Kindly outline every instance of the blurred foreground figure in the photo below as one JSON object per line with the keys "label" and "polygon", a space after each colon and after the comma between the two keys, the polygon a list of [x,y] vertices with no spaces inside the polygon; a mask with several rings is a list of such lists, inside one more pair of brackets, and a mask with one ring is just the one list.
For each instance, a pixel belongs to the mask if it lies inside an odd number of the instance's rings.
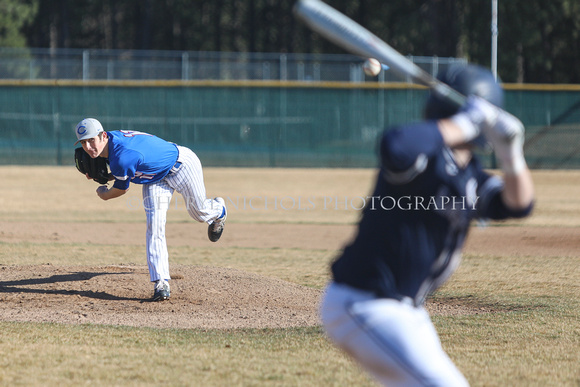
{"label": "blurred foreground figure", "polygon": [[[533,183],[523,155],[524,127],[518,119],[503,110],[503,91],[490,72],[478,65],[451,66],[439,79],[469,98],[459,110],[433,95],[429,97],[425,109],[425,120],[384,131],[380,146],[380,169],[373,195],[367,202],[356,236],[332,265],[332,280],[326,289],[321,307],[321,317],[328,336],[382,384],[390,386],[467,386],[468,382],[443,350],[437,333],[424,307],[425,299],[446,281],[458,266],[462,248],[472,219],[500,219],[525,217],[532,212],[534,198]],[[481,146],[492,146],[502,170],[502,176],[493,176],[485,172],[472,151]]]}

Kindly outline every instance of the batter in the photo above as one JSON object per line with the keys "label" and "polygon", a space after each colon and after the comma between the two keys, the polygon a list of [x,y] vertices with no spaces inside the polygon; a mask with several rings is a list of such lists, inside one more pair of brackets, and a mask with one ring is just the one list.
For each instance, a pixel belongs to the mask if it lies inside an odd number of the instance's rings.
{"label": "batter", "polygon": [[[467,386],[468,382],[443,350],[436,331],[424,307],[426,298],[446,281],[457,267],[471,219],[501,219],[527,216],[533,208],[533,184],[523,156],[523,126],[519,120],[495,107],[503,104],[503,92],[490,72],[477,65],[450,67],[439,79],[465,95],[472,95],[461,111],[432,95],[426,104],[426,120],[384,131],[380,146],[380,169],[371,201],[364,211],[356,236],[331,266],[333,281],[327,287],[321,307],[322,320],[329,337],[356,360],[381,383],[388,386]],[[487,174],[471,151],[476,144],[483,144],[487,139],[494,148],[503,172],[503,177]]]}
{"label": "batter", "polygon": [[166,216],[173,193],[177,190],[184,198],[189,215],[197,221],[208,223],[208,237],[213,242],[217,242],[223,233],[227,212],[223,198],[208,199],[206,195],[201,162],[193,151],[185,147],[177,145],[150,134],[136,131],[105,131],[99,121],[93,118],[86,118],[75,127],[77,141],[92,158],[102,157],[108,160],[111,173],[110,180],[114,182],[112,186],[102,185],[98,187],[96,193],[104,201],[122,196],[130,189],[130,183],[142,185],[143,203],[147,220],[146,243],[147,260],[151,281],[155,283],[153,301],[167,300],[170,296],[170,278],[168,254],[165,233]]}

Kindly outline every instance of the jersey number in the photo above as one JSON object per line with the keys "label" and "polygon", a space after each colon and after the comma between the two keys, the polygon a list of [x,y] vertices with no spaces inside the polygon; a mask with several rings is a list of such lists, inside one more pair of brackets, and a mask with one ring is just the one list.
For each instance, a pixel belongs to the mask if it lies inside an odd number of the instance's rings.
{"label": "jersey number", "polygon": [[151,136],[150,134],[142,132],[137,131],[121,130],[120,131],[124,137],[133,137],[137,135],[142,135]]}

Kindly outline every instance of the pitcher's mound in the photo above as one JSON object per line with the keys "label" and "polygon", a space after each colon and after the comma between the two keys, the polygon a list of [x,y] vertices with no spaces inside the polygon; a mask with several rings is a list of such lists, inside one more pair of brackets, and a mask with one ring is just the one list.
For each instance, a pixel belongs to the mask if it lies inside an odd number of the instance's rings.
{"label": "pitcher's mound", "polygon": [[152,302],[153,287],[146,266],[61,267],[44,265],[40,266],[0,266],[0,321],[21,321],[104,324],[162,328],[264,328],[310,326],[318,325],[318,307],[321,291],[276,279],[232,269],[191,266],[172,266],[171,299],[160,302]]}

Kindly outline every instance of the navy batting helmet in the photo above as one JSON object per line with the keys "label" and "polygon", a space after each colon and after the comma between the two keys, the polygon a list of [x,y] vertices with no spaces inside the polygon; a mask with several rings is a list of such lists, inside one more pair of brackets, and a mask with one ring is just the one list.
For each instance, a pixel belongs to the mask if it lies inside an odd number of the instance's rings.
{"label": "navy batting helmet", "polygon": [[[504,99],[504,95],[503,90],[490,71],[478,65],[467,64],[455,65],[450,66],[436,77],[441,81],[465,96],[476,95],[503,109]],[[456,106],[431,93],[427,100],[425,107],[425,118],[430,119],[440,119],[449,117],[456,113],[458,109]]]}

